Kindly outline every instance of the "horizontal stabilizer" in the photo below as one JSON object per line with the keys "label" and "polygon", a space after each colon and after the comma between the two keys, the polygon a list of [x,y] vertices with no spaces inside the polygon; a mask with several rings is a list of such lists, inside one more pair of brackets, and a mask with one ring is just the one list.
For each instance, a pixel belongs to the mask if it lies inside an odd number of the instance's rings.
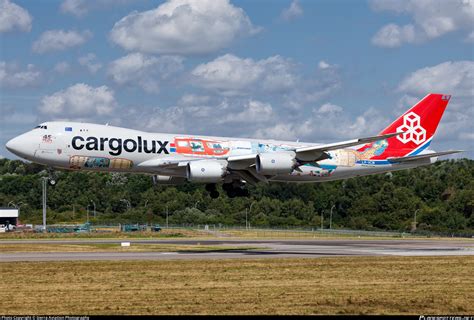
{"label": "horizontal stabilizer", "polygon": [[387,160],[391,163],[395,163],[412,161],[429,158],[435,157],[462,152],[464,151],[462,150],[450,150],[448,151],[436,152],[427,154],[423,154],[414,156],[410,156],[394,158],[387,158]]}

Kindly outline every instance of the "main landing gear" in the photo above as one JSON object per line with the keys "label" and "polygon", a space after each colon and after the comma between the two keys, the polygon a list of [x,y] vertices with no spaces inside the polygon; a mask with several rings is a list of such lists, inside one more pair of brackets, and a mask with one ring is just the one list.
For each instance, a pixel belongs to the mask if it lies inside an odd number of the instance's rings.
{"label": "main landing gear", "polygon": [[218,198],[219,196],[219,192],[217,191],[216,184],[206,184],[205,189],[210,193],[210,197],[214,199]]}
{"label": "main landing gear", "polygon": [[[249,196],[249,193],[247,189],[244,189],[244,184],[243,184],[239,181],[235,181],[230,183],[225,183],[221,186],[226,193],[229,198],[240,197],[245,197]],[[219,192],[217,191],[216,184],[208,184],[206,185],[206,189],[210,194],[211,198],[215,199],[219,197]]]}

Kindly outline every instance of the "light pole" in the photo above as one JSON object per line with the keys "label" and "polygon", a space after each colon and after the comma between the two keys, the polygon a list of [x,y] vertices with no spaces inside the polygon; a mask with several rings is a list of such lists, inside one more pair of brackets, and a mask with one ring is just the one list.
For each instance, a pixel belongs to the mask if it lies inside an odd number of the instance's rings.
{"label": "light pole", "polygon": [[248,214],[250,214],[252,206],[257,202],[253,201],[251,204],[249,210],[248,208],[248,213],[247,211],[247,207],[246,210],[246,229],[247,231],[249,227],[248,218]]}
{"label": "light pole", "polygon": [[417,224],[416,219],[417,212],[421,209],[417,209],[416,211],[415,209],[414,216],[414,220],[413,231],[416,231],[416,222]]}
{"label": "light pole", "polygon": [[330,213],[330,224],[329,229],[332,229],[332,216],[333,210],[335,207],[335,206],[334,204],[331,208]]}
{"label": "light pole", "polygon": [[323,230],[323,209],[321,212],[321,230]]}
{"label": "light pole", "polygon": [[42,187],[43,213],[43,232],[45,233],[47,232],[46,219],[47,209],[46,211],[47,203],[47,183],[49,179],[49,177],[42,177]]}
{"label": "light pole", "polygon": [[87,206],[87,213],[86,220],[87,218],[86,222],[89,223],[89,203]]}
{"label": "light pole", "polygon": [[96,205],[94,201],[93,200],[89,200],[93,203],[94,209],[94,218],[96,218]]}

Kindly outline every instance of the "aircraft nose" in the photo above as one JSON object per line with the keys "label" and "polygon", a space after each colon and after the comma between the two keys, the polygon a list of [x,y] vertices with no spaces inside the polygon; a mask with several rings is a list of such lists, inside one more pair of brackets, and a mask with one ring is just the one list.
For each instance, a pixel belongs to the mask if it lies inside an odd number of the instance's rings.
{"label": "aircraft nose", "polygon": [[10,140],[6,143],[6,149],[13,153],[21,147],[20,139],[17,137],[14,138]]}
{"label": "aircraft nose", "polygon": [[32,151],[30,150],[29,150],[27,141],[25,140],[26,136],[22,135],[9,140],[6,144],[6,149],[18,156],[23,157],[29,153]]}

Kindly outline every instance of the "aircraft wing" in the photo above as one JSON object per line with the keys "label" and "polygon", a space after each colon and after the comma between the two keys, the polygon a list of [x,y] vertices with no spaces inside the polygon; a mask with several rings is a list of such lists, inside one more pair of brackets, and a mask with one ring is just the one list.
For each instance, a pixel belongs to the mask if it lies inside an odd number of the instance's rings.
{"label": "aircraft wing", "polygon": [[178,175],[184,177],[187,164],[191,161],[203,160],[202,158],[190,157],[181,156],[183,157],[171,157],[163,159],[153,159],[142,162],[137,165],[137,167],[142,168],[148,172],[153,171],[157,173]]}
{"label": "aircraft wing", "polygon": [[138,167],[147,168],[161,168],[177,166],[185,166],[187,165],[189,161],[201,160],[201,158],[183,157],[169,157],[171,158],[158,159],[154,159],[142,162],[138,164]]}
{"label": "aircraft wing", "polygon": [[334,143],[316,146],[311,146],[299,148],[295,148],[296,156],[299,160],[308,161],[316,161],[326,159],[329,157],[326,153],[328,151],[350,147],[368,143],[386,139],[393,137],[402,133],[402,132],[393,133],[368,137],[355,139]]}
{"label": "aircraft wing", "polygon": [[[335,143],[297,148],[287,151],[292,151],[296,153],[296,158],[301,161],[306,162],[314,162],[323,160],[329,158],[327,151],[339,149],[364,144],[390,138],[402,133],[393,133],[382,135],[344,141]],[[142,162],[137,166],[150,171],[154,171],[166,174],[176,174],[181,175],[185,173],[185,168],[190,161],[196,161],[206,159],[201,157],[177,156],[179,157],[170,157],[163,159],[154,159]],[[255,169],[255,162],[257,154],[249,154],[245,155],[230,156],[226,159],[228,162],[228,168],[239,174],[245,175],[245,180],[266,181],[267,178],[258,174]]]}
{"label": "aircraft wing", "polygon": [[413,161],[423,159],[451,154],[462,152],[464,152],[461,150],[450,150],[448,151],[436,152],[418,155],[394,158],[390,158],[386,159],[391,163],[399,163]]}

